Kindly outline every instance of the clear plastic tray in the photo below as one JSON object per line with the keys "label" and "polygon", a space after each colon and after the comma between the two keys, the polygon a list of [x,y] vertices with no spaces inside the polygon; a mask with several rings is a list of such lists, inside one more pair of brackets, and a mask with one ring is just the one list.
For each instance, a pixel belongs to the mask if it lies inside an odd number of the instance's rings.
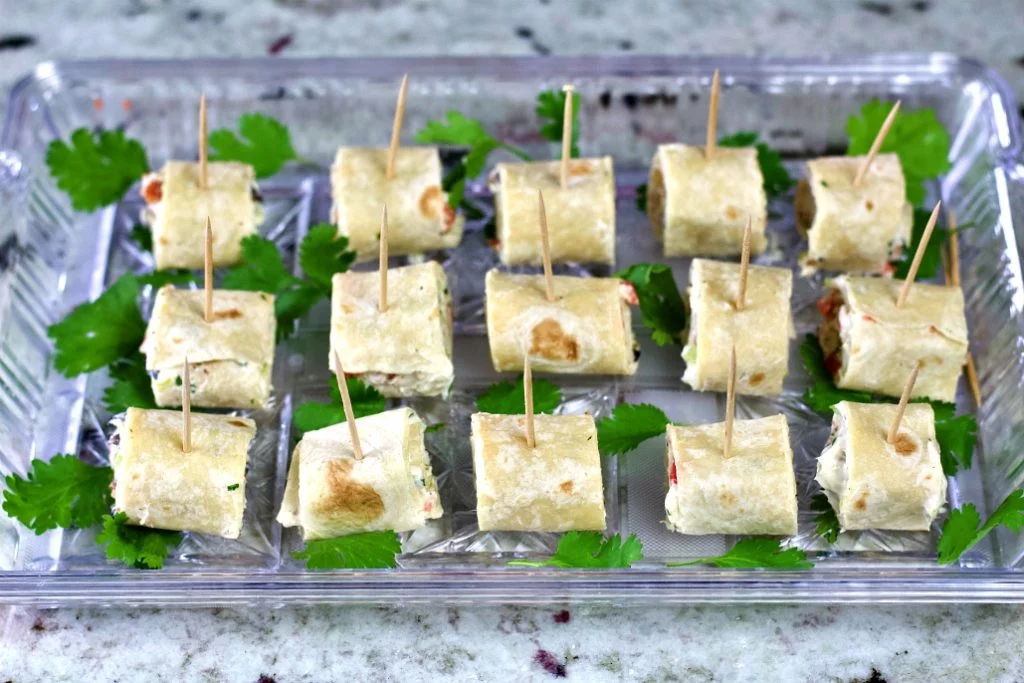
{"label": "clear plastic tray", "polygon": [[[544,159],[558,153],[537,135],[535,93],[571,80],[582,95],[581,142],[582,153],[614,155],[618,190],[618,264],[664,260],[633,197],[658,142],[703,140],[710,73],[720,67],[723,78],[720,131],[755,130],[784,153],[793,172],[800,173],[800,159],[844,149],[846,117],[871,97],[901,98],[907,108],[933,107],[952,133],[952,171],[929,191],[979,227],[962,234],[964,292],[984,400],[974,468],[950,481],[950,503],[974,502],[985,512],[1024,481],[1024,294],[1020,248],[1024,199],[1017,106],[1005,82],[981,64],[942,54],[794,60],[660,57],[536,59],[274,60],[47,63],[14,87],[0,141],[0,474],[25,471],[30,459],[67,451],[103,461],[107,417],[96,400],[106,380],[101,374],[67,380],[51,370],[46,327],[125,271],[150,269],[149,257],[125,238],[141,207],[133,192],[121,204],[92,214],[75,213],[49,176],[43,160],[47,143],[81,126],[123,126],[145,145],[154,168],[166,159],[195,157],[196,102],[203,91],[210,101],[210,127],[233,126],[241,113],[260,110],[289,124],[297,150],[321,166],[290,170],[262,184],[269,216],[260,230],[280,244],[288,260],[310,224],[327,220],[329,201],[326,169],[338,144],[386,145],[396,83],[403,72],[411,75],[404,138],[452,108],[481,119],[494,133]],[[106,561],[86,530],[35,535],[0,514],[0,602],[38,605],[374,602],[547,602],[570,599],[620,602],[713,601],[899,602],[1024,601],[1024,538],[997,532],[949,568],[934,563],[935,534],[851,533],[832,548],[813,536],[814,461],[826,438],[828,421],[809,412],[798,400],[807,382],[793,343],[785,394],[776,399],[738,399],[741,416],[783,412],[790,422],[799,487],[800,533],[792,543],[818,554],[814,570],[792,572],[667,568],[663,563],[722,552],[736,539],[672,535],[663,528],[663,444],[657,440],[604,467],[609,531],[640,536],[647,558],[630,570],[585,571],[509,568],[508,558],[551,553],[558,539],[554,534],[481,533],[476,529],[468,425],[476,393],[494,381],[483,328],[482,274],[497,261],[482,235],[483,221],[473,221],[461,247],[442,256],[456,296],[456,386],[450,401],[418,399],[411,406],[448,427],[427,437],[447,514],[440,522],[405,537],[397,570],[309,572],[289,556],[300,540],[273,522],[294,437],[290,428],[293,405],[327,396],[327,308],[322,303],[276,355],[273,404],[253,415],[261,428],[251,456],[245,529],[237,542],[190,534],[163,571],[129,570]],[[621,401],[652,401],[675,419],[687,422],[721,420],[723,396],[686,391],[678,349],[655,347],[640,326],[643,349],[640,370],[634,378],[552,376],[564,391],[563,413],[589,411],[600,417]],[[769,205],[771,247],[758,262],[791,265],[799,248],[789,195]],[[798,335],[814,329],[820,280],[796,278],[793,302]],[[672,259],[678,281],[685,287],[688,259]],[[469,191],[486,205],[490,195],[480,180]]]}

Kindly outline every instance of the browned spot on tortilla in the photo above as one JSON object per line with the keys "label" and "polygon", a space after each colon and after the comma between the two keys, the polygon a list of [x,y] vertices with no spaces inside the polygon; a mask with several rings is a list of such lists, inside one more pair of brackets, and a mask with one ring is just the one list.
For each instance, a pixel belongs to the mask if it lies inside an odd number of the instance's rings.
{"label": "browned spot on tortilla", "polygon": [[352,460],[336,459],[327,463],[327,490],[314,506],[315,512],[328,518],[333,523],[356,527],[365,525],[380,517],[384,511],[384,505],[380,496],[373,488],[351,478]]}
{"label": "browned spot on tortilla", "polygon": [[910,455],[916,452],[917,448],[915,441],[905,432],[899,432],[896,437],[895,442],[892,444],[897,454],[903,456]]}
{"label": "browned spot on tortilla", "polygon": [[733,206],[728,206],[725,212],[727,217],[732,220],[736,219],[738,215],[737,209]]}
{"label": "browned spot on tortilla", "polygon": [[170,243],[169,241],[166,237],[160,236],[162,237],[158,238],[158,243],[162,245],[166,245]]}
{"label": "browned spot on tortilla", "polygon": [[854,503],[853,507],[858,510],[862,511],[866,509],[867,505],[867,499],[870,492],[864,491],[858,499]]}
{"label": "browned spot on tortilla", "polygon": [[750,378],[748,383],[752,386],[756,386],[763,382],[766,377],[764,372],[755,372]]}
{"label": "browned spot on tortilla", "polygon": [[563,492],[567,494],[571,494],[573,492],[574,484],[572,480],[568,480],[563,482],[559,485],[559,489]]}
{"label": "browned spot on tortilla", "polygon": [[537,355],[549,360],[574,362],[578,360],[579,354],[579,349],[575,338],[567,335],[559,323],[551,318],[543,320],[534,327],[531,332],[531,346],[529,351],[530,355]]}
{"label": "browned spot on tortilla", "polygon": [[172,342],[175,344],[179,344],[183,343],[184,340],[180,337],[172,337]]}
{"label": "browned spot on tortilla", "polygon": [[418,203],[421,214],[428,218],[441,218],[446,204],[443,191],[440,186],[434,185],[426,188],[420,198]]}
{"label": "browned spot on tortilla", "polygon": [[239,309],[234,308],[220,311],[214,311],[212,315],[213,320],[230,319],[237,319],[242,317],[243,313]]}
{"label": "browned spot on tortilla", "polygon": [[248,426],[247,425],[246,423],[240,420],[232,419],[233,420],[228,420],[228,424],[235,426],[244,428]]}
{"label": "browned spot on tortilla", "polygon": [[719,499],[723,506],[730,506],[734,505],[737,501],[736,496],[732,493],[728,491],[724,491],[719,494]]}
{"label": "browned spot on tortilla", "polygon": [[873,201],[869,200],[868,199],[865,203],[865,207],[868,211],[872,211],[874,207]]}

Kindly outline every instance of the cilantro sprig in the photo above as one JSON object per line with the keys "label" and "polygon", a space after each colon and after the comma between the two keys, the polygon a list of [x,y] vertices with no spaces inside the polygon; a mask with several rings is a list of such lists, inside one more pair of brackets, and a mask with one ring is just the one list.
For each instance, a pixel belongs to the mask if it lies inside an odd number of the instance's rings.
{"label": "cilantro sprig", "polygon": [[114,382],[104,389],[102,400],[104,405],[111,414],[122,413],[130,407],[145,409],[153,409],[157,407],[152,390],[151,380],[146,370],[145,363],[145,357],[138,351],[129,356],[115,361],[109,368],[110,377]]}
{"label": "cilantro sprig", "polygon": [[121,511],[113,515],[104,515],[103,520],[103,527],[96,539],[97,543],[104,547],[106,556],[110,559],[119,560],[129,567],[141,569],[159,569],[163,567],[170,550],[180,544],[183,537],[180,532],[137,526],[130,523],[126,514]]}
{"label": "cilantro sprig", "polygon": [[[524,383],[522,376],[514,382],[504,381],[496,383],[487,388],[477,399],[477,411],[487,413],[498,414],[521,415],[525,413]],[[542,379],[533,379],[534,413],[551,413],[562,403],[562,397],[560,389],[550,381]]]}
{"label": "cilantro sprig", "polygon": [[828,499],[825,493],[819,493],[814,496],[810,506],[812,510],[818,513],[815,517],[815,533],[823,538],[830,543],[835,543],[838,539],[841,529],[837,514]]}
{"label": "cilantro sprig", "polygon": [[598,443],[600,453],[605,456],[625,454],[634,450],[647,440],[664,434],[670,421],[662,410],[650,404],[623,404],[616,405],[611,415],[600,420],[597,424]]}
{"label": "cilantro sprig", "polygon": [[59,188],[69,195],[73,209],[80,211],[92,211],[120,200],[128,190],[149,168],[145,150],[139,141],[126,137],[123,130],[106,130],[94,132],[87,128],[78,128],[71,134],[70,144],[60,139],[52,141],[47,148],[46,163]]}
{"label": "cilantro sprig", "polygon": [[996,527],[1003,526],[1015,533],[1019,533],[1024,526],[1024,490],[1019,489],[1012,492],[996,509],[982,525],[978,510],[974,505],[969,503],[951,512],[942,526],[940,539],[938,544],[939,564],[950,564],[956,561],[968,550],[974,546]]}
{"label": "cilantro sprig", "polygon": [[[558,143],[562,142],[565,108],[567,93],[561,90],[546,90],[539,93],[537,98],[536,113],[538,117],[542,122],[540,133],[547,140]],[[574,92],[572,106],[572,126],[570,150],[570,156],[575,159],[581,155],[578,145],[580,132],[579,118],[581,97],[579,93]]]}
{"label": "cilantro sprig", "polygon": [[782,162],[780,154],[765,142],[760,140],[756,132],[742,131],[720,138],[718,142],[718,146],[735,148],[756,147],[758,164],[762,172],[764,189],[768,197],[772,198],[782,194],[795,185],[795,181],[790,175]]}
{"label": "cilantro sprig", "polygon": [[738,541],[730,550],[719,556],[698,558],[687,562],[670,563],[666,566],[675,567],[698,565],[709,565],[721,568],[759,568],[782,569],[810,569],[815,565],[809,561],[804,551],[796,547],[783,548],[779,540],[766,538],[750,538]]}
{"label": "cilantro sprig", "polygon": [[[880,149],[884,153],[895,153],[899,157],[906,183],[907,200],[914,206],[922,204],[926,195],[924,181],[937,177],[951,168],[949,160],[950,142],[949,134],[939,121],[934,110],[926,109],[911,111],[900,109]],[[848,118],[846,128],[849,138],[848,155],[866,155],[894,104],[874,99],[863,105],[859,113]]]}
{"label": "cilantro sprig", "polygon": [[72,455],[56,455],[47,462],[35,458],[25,478],[12,473],[4,478],[3,511],[37,534],[56,528],[87,528],[101,521],[113,502],[110,490],[113,474],[112,468],[91,466]]}
{"label": "cilantro sprig", "polygon": [[[293,421],[297,430],[303,433],[323,428],[346,421],[341,395],[336,381],[331,380],[330,385],[331,402],[327,403],[313,402],[304,402],[297,407],[294,413]],[[354,415],[358,418],[382,412],[385,408],[386,400],[375,388],[364,383],[356,377],[346,377],[346,384],[351,400]]]}
{"label": "cilantro sprig", "polygon": [[683,335],[687,326],[688,314],[686,306],[679,292],[670,267],[663,264],[641,263],[630,266],[614,276],[632,283],[637,296],[643,324],[651,330],[653,340],[660,346],[672,343],[684,345]]}
{"label": "cilantro sprig", "polygon": [[379,568],[393,568],[397,566],[396,556],[401,552],[401,544],[396,533],[392,531],[377,531],[332,538],[307,541],[303,550],[292,553],[292,558],[305,560],[306,569],[317,570]]}
{"label": "cilantro sprig", "polygon": [[274,175],[290,160],[304,161],[296,153],[292,144],[289,129],[279,121],[271,117],[257,113],[246,113],[239,118],[238,127],[239,135],[228,129],[216,129],[209,134],[208,140],[211,151],[210,161],[237,161],[252,165],[257,178],[264,178]]}
{"label": "cilantro sprig", "polygon": [[555,552],[551,557],[541,561],[521,560],[512,560],[507,563],[512,566],[575,568],[629,568],[634,563],[643,559],[643,545],[635,535],[630,535],[625,541],[617,534],[606,539],[600,531],[571,531],[564,534],[560,539]]}

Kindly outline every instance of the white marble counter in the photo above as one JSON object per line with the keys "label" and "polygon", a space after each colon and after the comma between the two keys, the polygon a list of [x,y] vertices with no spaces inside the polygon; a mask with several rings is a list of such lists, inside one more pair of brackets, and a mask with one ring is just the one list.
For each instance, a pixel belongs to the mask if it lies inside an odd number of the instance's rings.
{"label": "white marble counter", "polygon": [[[0,608],[0,681],[276,681],[280,683],[343,680],[546,680],[561,674],[578,681],[717,681],[740,680],[833,681],[1019,681],[1024,679],[1024,610],[1004,607],[838,607],[724,606],[622,610],[573,606],[565,623],[559,608],[308,608],[229,610],[70,610],[35,612]],[[522,0],[518,2],[357,0],[75,0],[0,0],[0,95],[21,74],[43,60],[106,57],[256,56],[275,50],[283,56],[378,54],[517,54],[638,52],[707,53],[779,53],[943,50],[973,56],[991,64],[1024,93],[1024,17],[1019,0],[842,2],[743,0],[683,4],[676,1]],[[537,658],[547,651],[548,672]]]}

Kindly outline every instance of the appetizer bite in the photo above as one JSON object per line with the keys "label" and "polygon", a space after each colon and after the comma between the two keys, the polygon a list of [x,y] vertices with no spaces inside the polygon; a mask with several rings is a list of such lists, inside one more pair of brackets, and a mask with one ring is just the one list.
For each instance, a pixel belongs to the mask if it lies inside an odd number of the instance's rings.
{"label": "appetizer bite", "polygon": [[[123,421],[115,420],[115,430],[110,440],[111,461],[114,472],[113,496],[115,512],[124,512],[132,524],[162,529],[207,533],[233,539],[239,537],[245,506],[245,478],[248,448],[256,433],[255,423],[250,419],[228,415],[196,414],[188,416],[185,412],[129,408]],[[189,433],[191,443],[184,443],[183,433]]]}
{"label": "appetizer bite", "polygon": [[677,143],[659,145],[653,158],[648,181],[647,210],[656,237],[663,242],[665,256],[723,256],[740,254],[745,227],[749,221],[752,227],[751,250],[757,255],[766,249],[767,198],[764,189],[764,179],[759,165],[755,148],[726,148],[717,146],[716,138],[719,79],[717,69],[713,78],[706,144],[705,148]]}

